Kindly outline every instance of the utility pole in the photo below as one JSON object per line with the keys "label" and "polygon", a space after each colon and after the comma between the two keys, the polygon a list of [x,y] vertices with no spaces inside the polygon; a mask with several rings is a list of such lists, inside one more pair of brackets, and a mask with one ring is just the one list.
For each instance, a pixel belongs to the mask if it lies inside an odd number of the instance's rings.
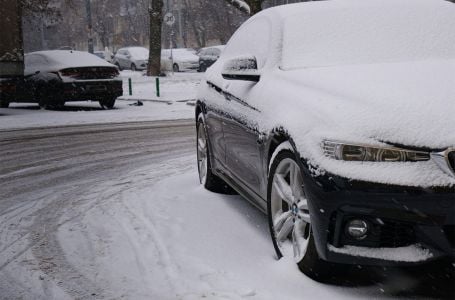
{"label": "utility pole", "polygon": [[90,0],[86,0],[86,6],[87,22],[88,40],[88,52],[93,54],[94,53],[93,36],[92,15],[91,17],[91,4]]}

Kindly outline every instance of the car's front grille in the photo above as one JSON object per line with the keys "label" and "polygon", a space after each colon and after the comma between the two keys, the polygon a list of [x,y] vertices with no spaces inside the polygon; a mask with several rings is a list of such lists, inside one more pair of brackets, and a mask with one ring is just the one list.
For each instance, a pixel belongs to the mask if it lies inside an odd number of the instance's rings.
{"label": "car's front grille", "polygon": [[454,172],[455,170],[455,150],[448,153],[448,159],[450,166]]}

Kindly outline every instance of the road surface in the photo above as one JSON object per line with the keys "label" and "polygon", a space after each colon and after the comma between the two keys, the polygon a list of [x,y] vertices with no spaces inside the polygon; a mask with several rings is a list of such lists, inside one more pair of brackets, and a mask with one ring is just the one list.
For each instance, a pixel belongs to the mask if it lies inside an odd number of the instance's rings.
{"label": "road surface", "polygon": [[5,131],[0,132],[0,180],[1,184],[0,201],[0,298],[5,299],[46,297],[46,287],[37,287],[28,284],[29,280],[25,269],[35,268],[40,270],[72,297],[82,298],[103,293],[68,263],[56,237],[57,229],[70,220],[79,217],[92,207],[103,201],[107,201],[116,190],[96,190],[102,182],[128,180],[122,177],[130,170],[172,158],[188,156],[194,153],[194,124],[190,121],[120,123],[119,124],[37,128],[27,130]]}

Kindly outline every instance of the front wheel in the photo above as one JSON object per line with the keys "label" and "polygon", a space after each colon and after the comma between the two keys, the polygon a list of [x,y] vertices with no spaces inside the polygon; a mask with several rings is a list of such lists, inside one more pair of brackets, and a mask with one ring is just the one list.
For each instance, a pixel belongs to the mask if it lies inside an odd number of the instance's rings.
{"label": "front wheel", "polygon": [[288,150],[283,150],[276,155],[271,167],[268,180],[268,221],[274,247],[278,257],[292,257],[302,272],[312,279],[323,282],[329,280],[333,273],[333,265],[319,258],[316,248],[312,229],[311,220],[307,196],[305,194],[302,173],[299,165],[296,160],[294,153]]}
{"label": "front wheel", "polygon": [[10,102],[6,100],[2,99],[0,99],[0,108],[8,108],[10,104]]}
{"label": "front wheel", "polygon": [[173,67],[173,71],[175,72],[179,72],[180,71],[179,66],[178,64],[174,64]]}
{"label": "front wheel", "polygon": [[202,114],[199,114],[197,121],[197,141],[196,139],[198,171],[200,183],[208,190],[213,192],[227,194],[232,194],[236,193],[221,179],[212,172],[212,166],[210,157],[210,150],[207,137],[204,121]]}
{"label": "front wheel", "polygon": [[136,71],[137,69],[136,65],[133,63],[131,66],[131,71]]}
{"label": "front wheel", "polygon": [[116,99],[116,97],[110,97],[112,98],[107,98],[100,101],[99,102],[101,107],[105,109],[113,109],[115,105]]}

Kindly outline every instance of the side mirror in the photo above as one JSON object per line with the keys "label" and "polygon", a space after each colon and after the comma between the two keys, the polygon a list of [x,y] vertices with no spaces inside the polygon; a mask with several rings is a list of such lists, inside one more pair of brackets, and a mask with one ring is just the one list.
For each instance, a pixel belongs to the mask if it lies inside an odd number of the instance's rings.
{"label": "side mirror", "polygon": [[259,81],[261,76],[257,66],[257,59],[253,56],[246,56],[244,57],[239,57],[228,60],[224,65],[222,71],[222,75],[224,79],[229,80],[239,80],[257,82]]}

